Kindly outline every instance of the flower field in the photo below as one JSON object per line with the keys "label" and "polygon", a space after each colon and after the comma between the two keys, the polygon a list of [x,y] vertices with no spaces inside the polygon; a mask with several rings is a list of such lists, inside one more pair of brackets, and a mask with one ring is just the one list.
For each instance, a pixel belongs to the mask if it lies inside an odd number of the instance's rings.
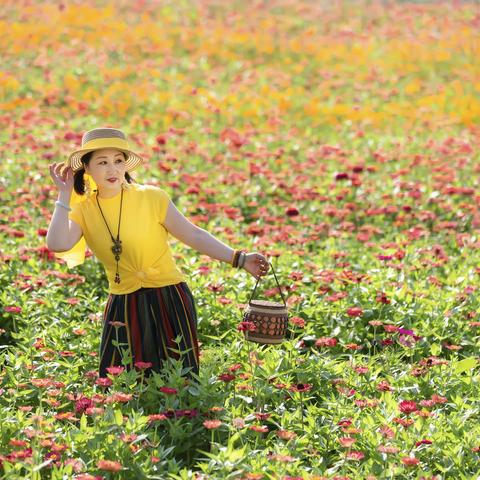
{"label": "flower field", "polygon": [[[415,2],[262,0],[222,2],[211,0],[56,1],[6,0],[0,10],[0,200],[0,479],[123,479],[362,480],[387,479],[480,480],[480,190],[480,10],[476,2]],[[270,259],[290,311],[287,338],[279,345],[264,346],[246,341],[242,316],[256,282],[248,273],[200,254],[172,237],[171,247],[196,299],[202,365],[198,379],[186,379],[178,361],[167,363],[162,374],[145,375],[146,364],[112,368],[106,382],[97,377],[102,317],[109,289],[102,265],[91,254],[85,263],[71,270],[46,247],[45,238],[57,195],[47,165],[66,159],[88,129],[102,126],[121,128],[148,163],[133,174],[137,182],[161,186],[189,219],[232,247],[261,252]],[[255,298],[281,301],[272,271],[258,283]]]}

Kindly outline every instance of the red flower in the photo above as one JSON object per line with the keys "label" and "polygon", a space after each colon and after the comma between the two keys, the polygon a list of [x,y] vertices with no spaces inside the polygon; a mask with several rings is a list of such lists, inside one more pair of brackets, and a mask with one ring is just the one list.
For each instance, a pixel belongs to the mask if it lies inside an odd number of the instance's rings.
{"label": "red flower", "polygon": [[303,318],[294,316],[295,317],[290,318],[289,320],[292,324],[297,326],[301,328],[304,328],[305,324],[305,320]]}
{"label": "red flower", "polygon": [[400,402],[399,407],[400,411],[405,414],[408,415],[418,410],[418,409],[417,405],[415,401],[405,400],[404,400]]}
{"label": "red flower", "polygon": [[417,447],[423,444],[427,445],[431,445],[433,442],[431,440],[425,439],[420,440],[422,441],[418,441],[415,443],[415,447],[416,445]]}
{"label": "red flower", "polygon": [[285,211],[285,214],[290,217],[299,215],[299,210],[295,207],[291,206],[293,207],[287,207]]}
{"label": "red flower", "polygon": [[300,384],[295,384],[289,387],[289,390],[295,392],[303,393],[311,390],[313,386],[312,384],[308,384],[298,383]]}
{"label": "red flower", "polygon": [[94,406],[94,405],[93,401],[89,398],[82,395],[81,397],[76,400],[75,405],[75,412],[78,413],[83,413],[86,409]]}
{"label": "red flower", "polygon": [[234,380],[236,378],[235,375],[226,373],[225,373],[218,375],[218,379],[227,383]]}
{"label": "red flower", "polygon": [[389,300],[384,292],[378,292],[376,298],[376,302],[385,304],[389,304],[391,301]]}
{"label": "red flower", "polygon": [[167,139],[166,135],[160,134],[156,136],[156,141],[158,145],[165,145],[167,141]]}
{"label": "red flower", "polygon": [[378,391],[392,391],[392,387],[391,386],[387,381],[383,380],[384,381],[379,382],[376,387]]}
{"label": "red flower", "polygon": [[357,317],[362,316],[363,312],[362,308],[358,307],[351,307],[347,309],[347,314],[352,317]]}
{"label": "red flower", "polygon": [[229,367],[228,368],[229,371],[233,372],[238,370],[241,369],[242,365],[239,363],[235,363],[237,364],[234,364]]}
{"label": "red flower", "polygon": [[178,392],[178,390],[174,388],[168,387],[162,387],[158,390],[161,391],[163,393],[171,395],[177,394]]}
{"label": "red flower", "polygon": [[239,331],[249,331],[254,332],[256,329],[255,323],[247,321],[243,321],[238,324],[237,329]]}

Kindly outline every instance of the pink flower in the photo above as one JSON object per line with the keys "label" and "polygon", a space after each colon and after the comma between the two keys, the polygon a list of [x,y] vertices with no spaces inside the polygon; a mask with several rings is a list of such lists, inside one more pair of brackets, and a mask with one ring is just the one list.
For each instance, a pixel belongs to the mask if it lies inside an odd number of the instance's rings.
{"label": "pink flower", "polygon": [[398,447],[390,445],[379,445],[377,449],[379,452],[389,454],[395,454],[399,452],[400,450]]}
{"label": "pink flower", "polygon": [[363,452],[359,451],[349,451],[348,453],[347,451],[346,458],[349,460],[359,461],[363,459],[365,456]]}
{"label": "pink flower", "polygon": [[253,425],[249,427],[249,429],[259,433],[267,433],[268,431],[268,427],[263,425],[261,426]]}
{"label": "pink flower", "polygon": [[401,460],[404,465],[409,466],[415,466],[419,464],[420,462],[417,458],[413,457],[403,457]]}
{"label": "pink flower", "polygon": [[203,423],[204,427],[208,429],[215,429],[221,426],[222,424],[223,423],[219,420],[205,420]]}
{"label": "pink flower", "polygon": [[107,367],[106,370],[109,373],[114,376],[121,374],[125,369],[124,367],[120,366],[110,366],[112,367]]}
{"label": "pink flower", "polygon": [[134,363],[134,366],[139,369],[142,370],[149,368],[151,368],[153,364],[151,363],[153,362],[146,362],[138,361]]}
{"label": "pink flower", "polygon": [[11,313],[20,313],[22,311],[21,307],[15,306],[6,306],[5,308],[4,306],[4,311]]}
{"label": "pink flower", "polygon": [[111,386],[113,383],[111,379],[103,377],[99,377],[95,382],[96,385],[107,387],[107,386]]}
{"label": "pink flower", "polygon": [[161,413],[157,414],[152,414],[148,416],[148,423],[152,423],[156,421],[163,421],[167,419],[168,417],[164,414]]}
{"label": "pink flower", "polygon": [[315,341],[315,345],[317,348],[326,347],[333,347],[337,344],[337,340],[336,338],[326,337],[320,337]]}
{"label": "pink flower", "polygon": [[356,441],[356,439],[352,437],[342,437],[338,439],[338,440],[341,445],[346,448],[350,448]]}
{"label": "pink flower", "polygon": [[278,430],[276,433],[278,437],[282,439],[283,440],[290,440],[296,437],[297,435],[295,432],[286,430]]}

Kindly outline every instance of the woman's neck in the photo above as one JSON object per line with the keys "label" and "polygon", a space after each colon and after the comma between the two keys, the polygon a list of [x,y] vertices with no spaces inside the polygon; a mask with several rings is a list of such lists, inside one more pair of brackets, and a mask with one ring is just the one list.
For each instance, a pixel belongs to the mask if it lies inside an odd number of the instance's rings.
{"label": "woman's neck", "polygon": [[107,199],[112,198],[120,194],[122,189],[121,185],[120,188],[114,189],[102,189],[98,188],[98,198]]}

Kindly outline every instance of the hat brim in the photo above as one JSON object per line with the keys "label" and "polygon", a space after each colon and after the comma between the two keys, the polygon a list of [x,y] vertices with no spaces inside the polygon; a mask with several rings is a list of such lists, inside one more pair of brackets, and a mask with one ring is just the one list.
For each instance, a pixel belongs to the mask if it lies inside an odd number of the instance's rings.
{"label": "hat brim", "polygon": [[[83,168],[83,164],[81,160],[82,156],[87,153],[92,152],[99,149],[97,148],[88,148],[86,149],[80,149],[73,152],[69,157],[65,163],[66,165],[71,167],[74,172],[75,172]],[[136,169],[139,166],[144,163],[144,159],[134,152],[121,148],[117,149],[127,154],[127,158],[125,163],[127,171],[131,171]]]}

